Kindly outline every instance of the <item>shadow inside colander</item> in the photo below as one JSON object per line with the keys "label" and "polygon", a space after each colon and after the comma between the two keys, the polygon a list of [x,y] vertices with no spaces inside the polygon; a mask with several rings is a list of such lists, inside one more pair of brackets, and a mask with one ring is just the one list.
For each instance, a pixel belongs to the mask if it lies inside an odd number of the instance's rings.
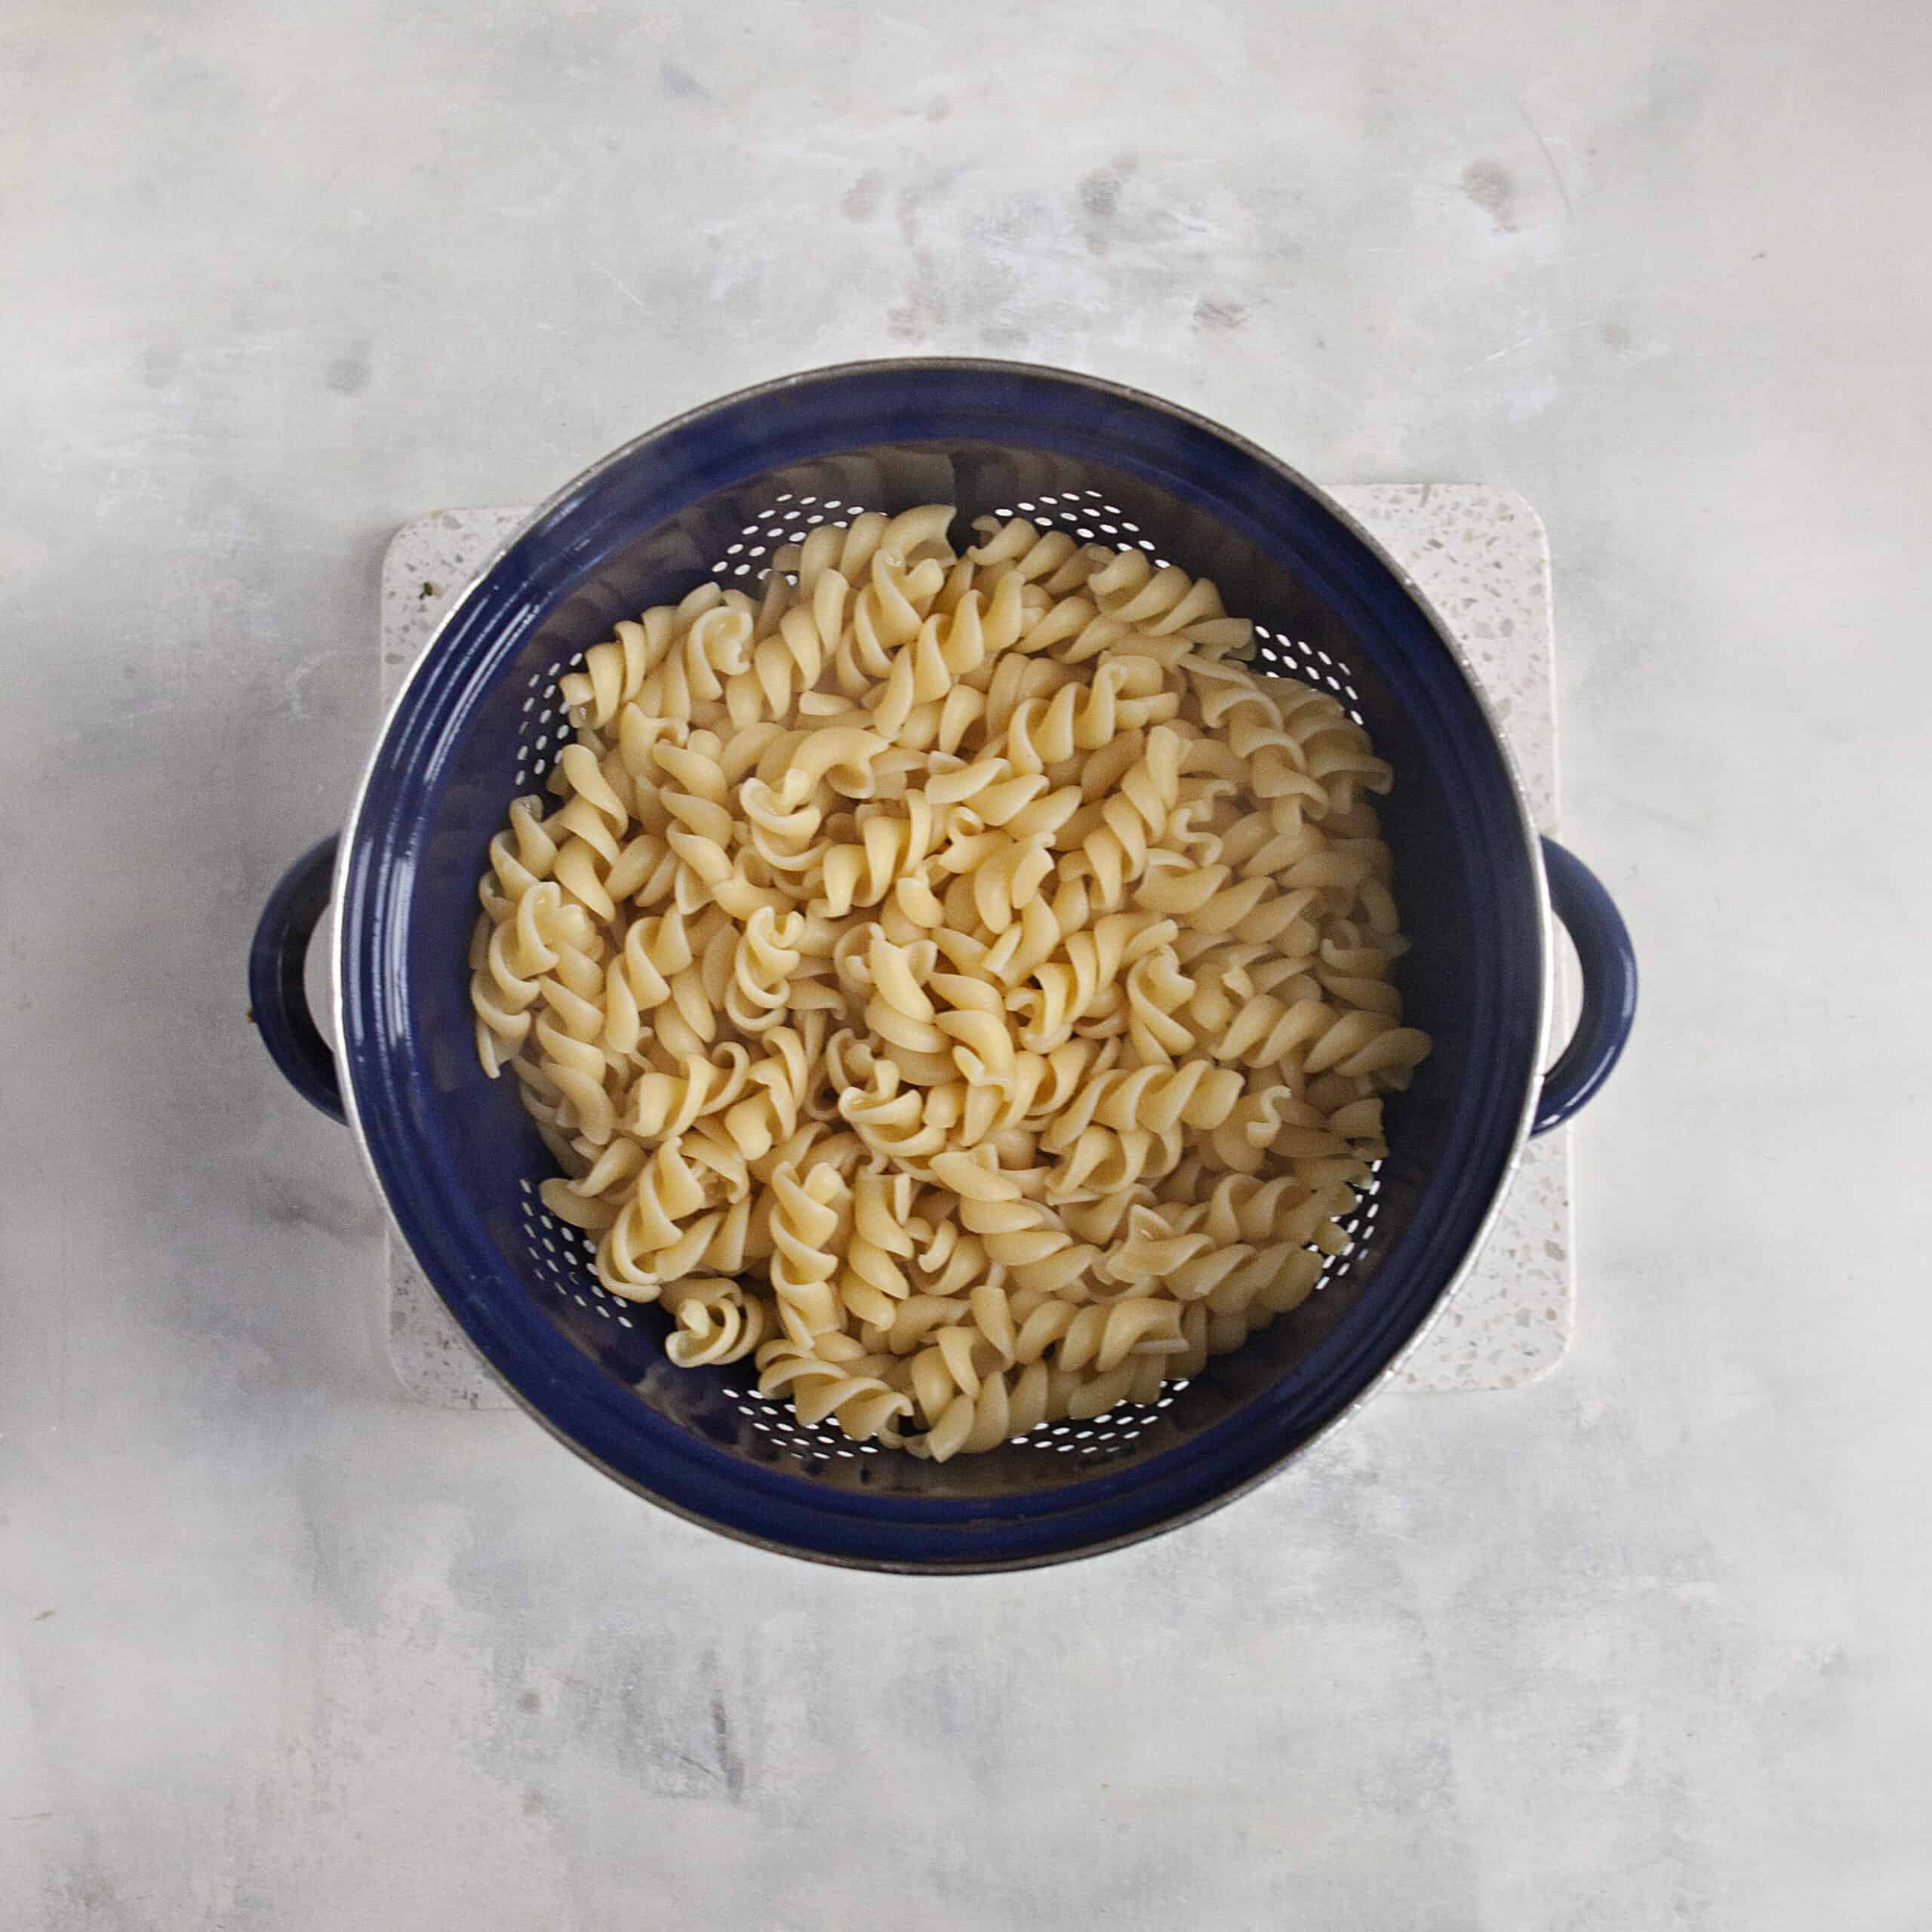
{"label": "shadow inside colander", "polygon": [[[1020,446],[882,444],[761,475],[694,503],[675,519],[586,565],[475,706],[460,771],[445,786],[411,900],[410,971],[438,1094],[438,1124],[509,1276],[582,1352],[655,1411],[734,1456],[845,1487],[924,1497],[1011,1495],[1115,1475],[1229,1420],[1285,1379],[1312,1374],[1343,1328],[1382,1321],[1414,1326],[1416,1312],[1377,1310],[1374,1286],[1379,1263],[1403,1228],[1444,1146],[1469,1023],[1465,888],[1435,750],[1390,695],[1371,648],[1349,633],[1307,574],[1250,544],[1220,517],[1109,463]],[[1387,1108],[1391,1152],[1349,1229],[1355,1242],[1306,1302],[1191,1381],[1171,1384],[1153,1407],[1124,1405],[1093,1421],[1054,1423],[989,1454],[936,1465],[848,1439],[831,1422],[807,1428],[786,1404],[758,1395],[752,1364],[683,1371],[663,1357],[662,1312],[608,1296],[592,1272],[590,1241],[543,1207],[535,1184],[555,1170],[507,1080],[486,1081],[472,1058],[439,1044],[469,1038],[465,945],[487,848],[512,796],[540,784],[568,737],[554,681],[584,651],[648,605],[675,601],[708,576],[753,586],[772,551],[821,523],[936,500],[961,506],[955,543],[971,543],[973,516],[1014,512],[1088,541],[1140,549],[1217,581],[1228,610],[1257,620],[1256,668],[1326,687],[1367,727],[1398,777],[1382,816],[1395,856],[1397,894],[1414,947],[1403,980],[1411,1022],[1434,1034],[1436,1049],[1411,1089]]]}

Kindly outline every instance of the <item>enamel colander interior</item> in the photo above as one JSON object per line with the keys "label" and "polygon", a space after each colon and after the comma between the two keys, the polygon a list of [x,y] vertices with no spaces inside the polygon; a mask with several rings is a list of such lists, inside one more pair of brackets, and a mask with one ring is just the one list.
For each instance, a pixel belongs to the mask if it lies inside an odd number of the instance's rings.
{"label": "enamel colander interior", "polygon": [[[861,365],[735,397],[640,440],[546,506],[447,620],[386,729],[346,844],[339,888],[342,1036],[355,1115],[392,1208],[429,1277],[514,1392],[571,1444],[633,1487],[718,1528],[801,1554],[890,1567],[971,1569],[1037,1562],[1131,1539],[1211,1506],[1270,1469],[1353,1401],[1420,1327],[1476,1241],[1514,1155],[1534,1076],[1543,970],[1538,880],[1519,801],[1481,706],[1428,614],[1361,536],[1298,480],[1207,424],[1126,392],[1013,365]],[[1257,620],[1256,669],[1319,685],[1367,728],[1398,778],[1383,814],[1412,952],[1402,982],[1412,1020],[1435,1035],[1435,1053],[1387,1111],[1390,1149],[1348,1228],[1353,1243],[1300,1308],[1149,1405],[1046,1425],[1000,1450],[938,1466],[797,1421],[789,1404],[759,1396],[752,1364],[681,1371],[663,1356],[663,1315],[610,1296],[595,1279],[590,1241],[543,1208],[536,1185],[554,1168],[509,1081],[486,1081],[473,1056],[465,961],[477,878],[511,797],[538,786],[569,739],[555,681],[617,620],[715,577],[752,590],[774,551],[820,524],[934,500],[1030,521],[1213,577],[1229,610]]]}

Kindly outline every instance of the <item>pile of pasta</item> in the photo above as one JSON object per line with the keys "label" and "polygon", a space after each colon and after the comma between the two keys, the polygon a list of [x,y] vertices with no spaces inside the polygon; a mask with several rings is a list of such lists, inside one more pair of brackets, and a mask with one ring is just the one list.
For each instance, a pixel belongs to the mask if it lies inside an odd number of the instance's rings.
{"label": "pile of pasta", "polygon": [[758,1388],[816,1423],[937,1460],[990,1449],[1044,1423],[1148,1401],[1309,1295],[1383,1147],[1381,1094],[1404,1084],[1430,1042],[1402,1020],[1390,968],[1403,950],[1386,849],[1369,799],[1392,782],[1362,731],[1325,692],[1245,669],[1253,626],[1227,615],[1211,581],[1020,520],[980,519],[976,544],[955,555],[950,505],[825,525],[774,556],[756,598],[712,582],[617,629],[558,685],[574,730],[541,795],[518,798],[492,844],[470,958],[478,1049],[488,1075],[509,1069],[561,1171],[540,1189],[551,1211],[597,1238],[596,1275],[611,1294],[666,1308],[671,1361],[687,1367],[754,1358]]}

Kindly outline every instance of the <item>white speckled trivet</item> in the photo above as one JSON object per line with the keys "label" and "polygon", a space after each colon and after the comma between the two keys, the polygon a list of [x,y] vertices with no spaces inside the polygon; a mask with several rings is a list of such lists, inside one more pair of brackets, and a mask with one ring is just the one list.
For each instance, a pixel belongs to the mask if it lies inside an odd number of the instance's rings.
{"label": "white speckled trivet", "polygon": [[[1512,493],[1479,485],[1377,485],[1339,488],[1335,494],[1411,571],[1460,640],[1488,694],[1515,755],[1540,826],[1556,829],[1558,793],[1550,571],[1546,534],[1534,509]],[[1569,1133],[1562,1128],[1530,1143],[1499,1221],[1472,1275],[1395,1379],[1399,1386],[1432,1391],[1517,1387],[1552,1370],[1569,1345],[1574,1312]],[[528,513],[518,508],[436,512],[404,525],[388,549],[382,577],[380,662],[385,703],[452,599],[492,550]],[[476,1408],[510,1407],[509,1399],[477,1357],[392,1229],[386,1267],[390,1358],[406,1390],[428,1403]]]}

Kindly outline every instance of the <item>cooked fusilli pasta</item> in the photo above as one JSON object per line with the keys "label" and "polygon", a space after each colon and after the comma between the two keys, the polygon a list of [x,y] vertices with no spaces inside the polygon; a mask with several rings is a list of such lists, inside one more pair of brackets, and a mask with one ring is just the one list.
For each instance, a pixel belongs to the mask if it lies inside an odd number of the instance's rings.
{"label": "cooked fusilli pasta", "polygon": [[1361,728],[1325,693],[1244,667],[1251,633],[1204,578],[1017,520],[980,519],[977,544],[955,554],[948,505],[823,526],[775,557],[758,601],[711,583],[617,629],[559,681],[574,731],[541,795],[517,799],[492,844],[469,959],[479,1059],[492,1078],[508,1066],[562,1173],[540,1190],[551,1210],[597,1238],[596,1275],[609,1294],[666,1307],[671,1361],[692,1368],[753,1358],[760,1391],[790,1399],[801,1419],[940,1460],[1159,1392],[1307,1297],[1383,1148],[1381,1102],[1429,1052],[1390,977],[1404,948],[1374,810],[1392,777]]}

